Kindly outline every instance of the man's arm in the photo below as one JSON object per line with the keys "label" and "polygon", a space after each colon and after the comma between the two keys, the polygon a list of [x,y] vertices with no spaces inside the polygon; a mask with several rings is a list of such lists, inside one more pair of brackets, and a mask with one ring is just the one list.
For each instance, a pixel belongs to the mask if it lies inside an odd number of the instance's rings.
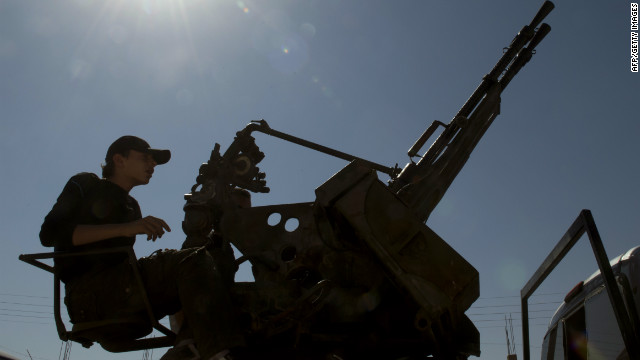
{"label": "man's arm", "polygon": [[147,240],[151,240],[155,241],[157,238],[161,238],[165,231],[172,231],[167,223],[162,219],[151,216],[148,216],[132,222],[119,224],[87,225],[76,225],[72,237],[72,245],[76,246],[88,244],[116,237],[132,237],[139,234],[147,234]]}
{"label": "man's arm", "polygon": [[88,173],[82,173],[71,178],[66,185],[49,214],[45,217],[40,234],[41,243],[45,246],[54,246],[58,249],[68,249],[74,246],[88,244],[115,237],[132,237],[138,234],[146,234],[148,240],[155,240],[163,235],[165,230],[170,231],[169,227],[163,220],[150,216],[128,223],[97,225],[79,225],[76,218],[85,195],[99,180],[96,175]]}
{"label": "man's arm", "polygon": [[58,249],[65,249],[72,246],[71,240],[76,224],[76,214],[81,205],[84,194],[83,186],[81,184],[85,185],[97,180],[97,176],[91,174],[86,173],[76,175],[68,181],[53,207],[45,218],[39,235],[42,245],[49,247],[55,246]]}

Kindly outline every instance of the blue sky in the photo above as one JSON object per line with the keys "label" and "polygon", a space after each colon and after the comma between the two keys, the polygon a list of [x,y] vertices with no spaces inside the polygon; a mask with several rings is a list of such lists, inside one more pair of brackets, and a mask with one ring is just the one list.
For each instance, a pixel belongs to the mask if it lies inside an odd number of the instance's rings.
{"label": "blue sky", "polygon": [[[43,251],[38,239],[39,226],[69,176],[82,171],[99,172],[108,144],[123,134],[145,137],[153,146],[172,149],[172,162],[157,168],[150,185],[132,190],[145,214],[164,218],[175,231],[154,244],[140,239],[135,249],[140,257],[160,248],[180,247],[183,196],[193,185],[200,163],[206,161],[215,142],[228,147],[237,131],[254,119],[266,119],[273,128],[390,166],[407,163],[406,151],[433,120],[449,121],[500,57],[516,33],[532,18],[543,1],[486,1],[278,0],[268,1],[190,0],[109,0],[20,1],[0,0],[0,155],[1,171],[0,239],[0,350],[23,358],[56,359],[61,346],[51,315],[51,279],[48,274],[16,260],[19,254]],[[505,358],[504,315],[513,314],[518,356],[522,356],[518,292],[584,207],[592,210],[610,259],[636,245],[640,212],[639,117],[640,76],[630,71],[629,1],[556,1],[556,8],[546,20],[553,28],[530,62],[503,92],[501,112],[427,223],[481,273],[481,297],[468,312],[481,332],[482,359]],[[254,206],[314,200],[313,190],[346,164],[341,161],[256,134],[257,143],[266,154],[262,166],[272,193],[254,196]],[[565,293],[597,268],[587,242],[583,240],[537,293],[532,320],[532,356],[538,358],[546,322]],[[140,359],[142,353],[110,354],[95,346],[87,350],[76,344],[72,351],[73,359]]]}

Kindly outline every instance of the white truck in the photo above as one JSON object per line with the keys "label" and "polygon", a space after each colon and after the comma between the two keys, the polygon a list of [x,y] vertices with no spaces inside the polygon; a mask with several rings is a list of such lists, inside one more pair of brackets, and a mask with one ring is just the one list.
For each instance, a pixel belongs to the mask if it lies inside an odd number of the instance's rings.
{"label": "white truck", "polygon": [[632,359],[640,359],[640,321],[638,315],[640,308],[640,246],[634,247],[609,262],[591,214],[588,210],[583,210],[574,223],[521,291],[523,326],[524,359],[529,360],[528,299],[582,235],[586,232],[590,241],[600,269],[585,280],[578,283],[566,296],[552,318],[542,344],[541,360]]}

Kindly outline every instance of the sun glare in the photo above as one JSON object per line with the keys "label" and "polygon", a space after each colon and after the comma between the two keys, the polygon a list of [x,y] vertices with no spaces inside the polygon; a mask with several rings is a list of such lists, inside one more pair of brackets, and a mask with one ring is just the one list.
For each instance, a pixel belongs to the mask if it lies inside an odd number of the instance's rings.
{"label": "sun glare", "polygon": [[150,15],[167,12],[183,11],[186,4],[192,4],[201,2],[203,0],[140,0],[142,8],[146,13]]}

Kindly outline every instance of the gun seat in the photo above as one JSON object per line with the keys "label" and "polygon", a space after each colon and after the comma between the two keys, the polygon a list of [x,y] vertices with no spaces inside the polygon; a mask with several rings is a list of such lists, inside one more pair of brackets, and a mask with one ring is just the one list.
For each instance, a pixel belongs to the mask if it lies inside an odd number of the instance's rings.
{"label": "gun seat", "polygon": [[[54,282],[54,317],[59,338],[64,341],[75,341],[88,348],[95,342],[99,343],[104,349],[110,352],[123,352],[172,346],[175,341],[175,334],[160,323],[155,318],[137,266],[137,259],[132,247],[120,247],[116,248],[75,252],[73,251],[21,254],[18,258],[23,261],[53,274]],[[128,317],[95,321],[73,323],[72,330],[68,332],[61,316],[60,291],[60,280],[54,267],[40,261],[44,259],[57,259],[65,257],[77,257],[118,252],[124,252],[128,254],[128,260],[133,269],[136,281],[137,291],[140,291],[146,308],[146,312]],[[160,331],[164,336],[154,338],[140,339],[151,333],[154,329]]]}

